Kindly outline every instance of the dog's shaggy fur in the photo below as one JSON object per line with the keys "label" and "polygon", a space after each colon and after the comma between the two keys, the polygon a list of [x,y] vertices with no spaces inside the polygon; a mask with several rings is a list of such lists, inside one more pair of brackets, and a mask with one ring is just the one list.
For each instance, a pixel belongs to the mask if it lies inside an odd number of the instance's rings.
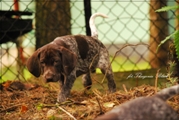
{"label": "dog's shaggy fur", "polygon": [[83,74],[83,83],[84,87],[89,88],[91,87],[92,83],[91,77],[90,76],[90,72],[95,70],[96,68],[100,68],[103,74],[107,73],[106,74],[106,77],[108,81],[108,85],[110,93],[111,92],[115,92],[116,88],[116,85],[113,78],[113,74],[112,70],[110,66],[110,62],[108,52],[104,45],[97,39],[98,34],[96,28],[94,24],[94,19],[98,16],[107,17],[106,15],[99,13],[95,13],[97,14],[92,15],[90,19],[90,29],[91,27],[92,36],[78,35],[70,35],[59,37],[58,36],[55,40],[48,44],[40,48],[36,51],[34,53],[28,60],[27,63],[27,67],[30,72],[35,76],[38,77],[42,74],[46,82],[54,82],[59,81],[61,86],[60,87],[61,89],[58,98],[58,102],[62,102],[65,101],[69,94],[73,84],[76,78],[77,77]]}

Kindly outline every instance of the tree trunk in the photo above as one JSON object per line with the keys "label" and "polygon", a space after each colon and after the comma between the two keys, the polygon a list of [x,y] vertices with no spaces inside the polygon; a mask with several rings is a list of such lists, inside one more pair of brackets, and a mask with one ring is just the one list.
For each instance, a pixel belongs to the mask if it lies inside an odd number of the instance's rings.
{"label": "tree trunk", "polygon": [[[176,30],[179,30],[179,18],[176,18],[176,23],[175,21],[176,25]],[[177,9],[175,13],[176,16],[179,16],[179,9]],[[176,5],[179,5],[179,0],[176,0]]]}
{"label": "tree trunk", "polygon": [[150,53],[149,54],[150,64],[152,68],[159,68],[165,66],[166,66],[167,62],[167,58],[169,43],[167,42],[161,46],[160,47],[157,53],[156,52],[157,48],[161,41],[165,39],[168,34],[168,21],[167,12],[154,12],[158,9],[159,9],[167,4],[166,0],[151,0],[150,3],[150,8],[149,12],[150,18],[150,32],[149,49]]}
{"label": "tree trunk", "polygon": [[38,48],[54,40],[55,37],[71,34],[71,26],[70,22],[71,18],[70,9],[70,1],[68,0],[36,0],[36,48]]}

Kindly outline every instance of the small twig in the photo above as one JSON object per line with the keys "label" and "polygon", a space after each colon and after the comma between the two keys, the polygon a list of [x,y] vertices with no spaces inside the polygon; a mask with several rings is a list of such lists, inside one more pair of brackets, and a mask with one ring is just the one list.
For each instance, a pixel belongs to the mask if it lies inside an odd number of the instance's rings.
{"label": "small twig", "polygon": [[90,70],[92,66],[94,61],[98,54],[99,56],[99,54],[98,52],[93,58],[92,62],[90,64],[89,68]]}
{"label": "small twig", "polygon": [[77,102],[73,102],[73,104],[78,105],[85,105],[83,106],[87,105],[85,103]]}
{"label": "small twig", "polygon": [[157,89],[158,77],[160,69],[158,69],[156,74],[155,81],[155,94],[157,91]]}
{"label": "small twig", "polygon": [[128,46],[134,46],[143,45],[147,45],[148,47],[148,44],[143,43],[139,43],[135,45],[131,44],[127,44],[123,46],[123,47],[118,50],[117,50],[110,63],[110,64],[107,69],[101,83],[103,83],[105,79],[107,72],[107,70],[111,67],[112,63],[116,57],[119,52],[123,49]]}
{"label": "small twig", "polygon": [[77,105],[85,105],[87,104],[83,103],[69,99],[67,100],[71,101],[69,103],[71,102],[72,103],[68,105],[74,105],[72,104]]}
{"label": "small twig", "polygon": [[93,90],[92,90],[95,95],[101,99],[104,99],[96,92],[99,92],[95,89]]}
{"label": "small twig", "polygon": [[96,81],[93,77],[94,82],[95,81],[102,86],[102,87],[105,91],[105,88],[103,84],[97,80]]}
{"label": "small twig", "polygon": [[76,118],[67,111],[61,107],[59,106],[57,106],[57,107],[68,115],[72,118],[72,119],[77,120]]}
{"label": "small twig", "polygon": [[147,96],[148,97],[154,94],[154,91],[150,92]]}
{"label": "small twig", "polygon": [[101,106],[98,98],[96,96],[96,99],[100,109],[100,114],[101,114],[105,113],[102,111],[102,107]]}
{"label": "small twig", "polygon": [[[93,58],[92,62],[90,64],[89,68],[90,70],[92,66],[95,59],[99,54],[98,52]],[[91,76],[92,78],[104,88],[105,88],[102,84],[102,83],[96,80]]]}
{"label": "small twig", "polygon": [[18,106],[21,106],[21,104],[17,104],[17,105],[12,106],[2,110],[0,110],[0,113],[4,112],[8,112],[13,111],[16,109],[17,109]]}
{"label": "small twig", "polygon": [[128,91],[124,83],[123,85],[122,85],[125,92],[127,93]]}

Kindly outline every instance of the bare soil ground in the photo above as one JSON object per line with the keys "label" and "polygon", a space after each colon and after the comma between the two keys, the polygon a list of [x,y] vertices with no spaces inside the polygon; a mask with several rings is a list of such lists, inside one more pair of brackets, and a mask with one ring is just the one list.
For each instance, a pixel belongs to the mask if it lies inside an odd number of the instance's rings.
{"label": "bare soil ground", "polygon": [[[119,105],[125,102],[138,97],[143,96],[152,96],[155,92],[155,87],[146,85],[138,86],[140,87],[135,87],[129,90],[125,89],[125,86],[123,91],[118,91],[112,94],[108,94],[108,93],[104,91],[102,92],[96,89],[93,89],[89,91],[72,91],[69,99],[65,102],[60,104],[56,104],[57,91],[51,89],[47,87],[34,84],[30,83],[12,82],[6,82],[1,86],[0,97],[0,120],[69,120],[73,119],[82,120],[90,120],[95,118],[99,115],[111,110],[114,106]],[[172,106],[179,115],[179,94],[166,102]]]}

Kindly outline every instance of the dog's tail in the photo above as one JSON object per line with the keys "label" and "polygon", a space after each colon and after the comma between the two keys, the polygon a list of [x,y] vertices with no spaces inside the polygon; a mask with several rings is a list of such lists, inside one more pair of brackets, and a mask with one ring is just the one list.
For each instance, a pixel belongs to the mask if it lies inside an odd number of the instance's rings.
{"label": "dog's tail", "polygon": [[156,96],[162,99],[162,100],[166,100],[165,101],[175,95],[179,95],[179,84],[171,87],[167,88],[166,88],[162,90],[155,95]]}
{"label": "dog's tail", "polygon": [[97,16],[100,16],[104,18],[105,18],[109,17],[104,14],[100,13],[97,13],[93,14],[90,18],[89,23],[91,31],[91,36],[95,38],[98,38],[98,34],[94,21]]}

